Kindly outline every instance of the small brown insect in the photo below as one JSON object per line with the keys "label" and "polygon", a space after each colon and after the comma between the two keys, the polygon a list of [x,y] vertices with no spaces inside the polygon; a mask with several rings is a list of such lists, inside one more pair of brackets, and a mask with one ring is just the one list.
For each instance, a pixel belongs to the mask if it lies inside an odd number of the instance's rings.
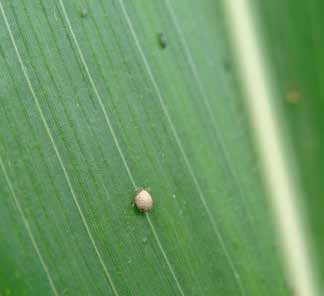
{"label": "small brown insect", "polygon": [[287,101],[290,103],[294,104],[298,103],[301,99],[302,95],[301,91],[297,88],[290,88],[292,89],[288,90],[287,95]]}
{"label": "small brown insect", "polygon": [[149,192],[145,190],[140,190],[136,196],[134,200],[137,207],[139,211],[144,212],[150,211],[153,205],[153,200]]}

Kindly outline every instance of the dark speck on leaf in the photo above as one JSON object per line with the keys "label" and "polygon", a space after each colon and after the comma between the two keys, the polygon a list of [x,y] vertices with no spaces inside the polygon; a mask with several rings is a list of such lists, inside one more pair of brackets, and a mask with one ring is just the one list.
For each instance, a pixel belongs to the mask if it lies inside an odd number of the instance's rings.
{"label": "dark speck on leaf", "polygon": [[159,33],[158,37],[160,46],[163,48],[166,48],[167,46],[167,40],[165,34],[161,32],[162,33]]}
{"label": "dark speck on leaf", "polygon": [[88,12],[86,8],[82,8],[80,12],[80,16],[83,18],[87,16]]}

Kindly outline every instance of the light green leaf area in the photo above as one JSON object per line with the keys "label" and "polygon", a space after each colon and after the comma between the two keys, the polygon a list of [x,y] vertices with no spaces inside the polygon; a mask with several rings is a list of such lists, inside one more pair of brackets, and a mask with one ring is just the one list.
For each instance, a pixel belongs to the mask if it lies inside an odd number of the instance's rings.
{"label": "light green leaf area", "polygon": [[311,236],[314,241],[315,260],[320,270],[320,282],[323,283],[324,267],[324,259],[323,246],[324,242],[323,227],[323,186],[324,160],[322,156],[324,145],[324,119],[323,114],[324,78],[323,74],[324,62],[323,52],[324,42],[322,30],[324,24],[323,17],[324,6],[322,1],[310,0],[312,1],[268,1],[258,6],[256,12],[259,16],[261,27],[266,44],[269,60],[274,76],[274,80],[277,87],[278,94],[276,102],[282,113],[287,130],[287,136],[292,144],[293,149],[296,155],[298,170],[293,173],[299,176],[304,194],[302,202],[305,208],[305,214],[310,224]]}
{"label": "light green leaf area", "polygon": [[[261,175],[242,96],[235,81],[220,5],[211,0],[191,1],[137,1],[133,0],[91,1],[86,5],[80,1],[13,1],[1,0],[0,33],[0,295],[288,295],[271,213]],[[132,205],[136,187],[149,188],[154,200],[154,209],[148,214],[139,214]],[[160,31],[166,35],[167,47],[161,48],[158,38]]]}

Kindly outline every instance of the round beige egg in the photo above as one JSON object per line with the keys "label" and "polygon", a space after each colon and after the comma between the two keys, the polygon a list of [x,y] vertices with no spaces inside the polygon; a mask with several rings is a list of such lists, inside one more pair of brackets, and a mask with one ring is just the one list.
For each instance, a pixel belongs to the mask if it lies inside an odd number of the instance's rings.
{"label": "round beige egg", "polygon": [[150,193],[145,190],[141,190],[136,196],[134,201],[139,211],[144,212],[150,211],[153,205],[153,200],[150,194]]}

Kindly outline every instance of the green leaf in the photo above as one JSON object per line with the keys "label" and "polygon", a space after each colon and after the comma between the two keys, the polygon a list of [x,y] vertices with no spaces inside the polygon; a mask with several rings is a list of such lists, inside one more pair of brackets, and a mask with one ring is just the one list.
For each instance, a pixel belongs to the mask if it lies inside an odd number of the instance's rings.
{"label": "green leaf", "polygon": [[[12,1],[0,0],[0,215],[0,295],[288,295],[289,291],[267,191],[263,183],[262,170],[242,94],[234,72],[235,68],[220,3],[211,0],[193,1],[136,1],[132,0],[96,1]],[[151,213],[141,214],[132,206],[137,188],[148,188],[155,201]]]}
{"label": "green leaf", "polygon": [[322,248],[324,242],[323,227],[322,201],[323,183],[322,179],[324,168],[322,153],[323,149],[323,137],[324,119],[322,115],[323,111],[323,79],[322,70],[324,63],[322,52],[324,41],[321,31],[323,21],[321,16],[324,7],[322,2],[312,0],[307,2],[301,1],[288,1],[284,3],[280,1],[273,1],[257,5],[257,12],[259,16],[261,29],[264,33],[264,39],[268,54],[269,62],[271,64],[278,95],[276,103],[284,118],[286,135],[290,142],[296,159],[296,170],[291,172],[298,177],[302,186],[303,193],[301,202],[304,207],[305,215],[309,223],[310,236],[313,240],[313,250],[320,273],[319,282],[323,284],[324,266],[324,260]]}

